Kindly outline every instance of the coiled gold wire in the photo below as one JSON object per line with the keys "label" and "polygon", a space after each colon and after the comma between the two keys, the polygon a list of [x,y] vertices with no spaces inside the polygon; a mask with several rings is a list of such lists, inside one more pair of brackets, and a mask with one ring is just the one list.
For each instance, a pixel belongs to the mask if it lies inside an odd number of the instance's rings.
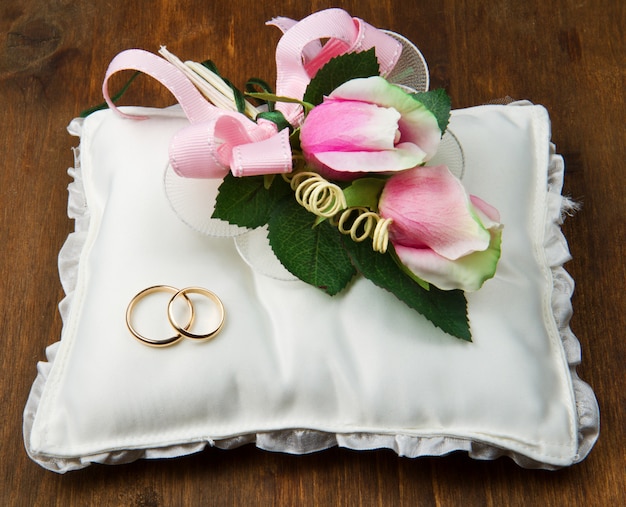
{"label": "coiled gold wire", "polygon": [[295,197],[298,203],[310,212],[320,217],[329,218],[335,215],[339,212],[347,207],[346,199],[341,188],[334,184],[329,182],[317,173],[308,171],[304,171],[283,175],[290,184],[295,193]]}
{"label": "coiled gold wire", "polygon": [[[329,218],[342,234],[349,235],[353,241],[358,242],[364,241],[368,237],[372,238],[374,250],[381,253],[386,253],[388,245],[388,229],[393,219],[386,219],[365,207],[347,207],[346,199],[342,189],[337,185],[330,182],[317,173],[309,171],[302,171],[289,174],[283,174],[283,178],[288,182],[295,193],[295,197],[298,203],[310,212],[322,218]],[[351,220],[356,212],[356,218]]]}
{"label": "coiled gold wire", "polygon": [[[366,238],[371,237],[373,242],[372,247],[376,252],[386,253],[389,239],[388,232],[389,225],[392,223],[392,219],[382,217],[376,213],[364,207],[352,207],[346,209],[340,213],[333,219],[336,223],[337,228],[342,234],[349,235],[353,241],[358,242],[364,241]],[[355,219],[351,220],[354,213],[358,214]],[[350,227],[345,227],[347,222],[351,222]]]}

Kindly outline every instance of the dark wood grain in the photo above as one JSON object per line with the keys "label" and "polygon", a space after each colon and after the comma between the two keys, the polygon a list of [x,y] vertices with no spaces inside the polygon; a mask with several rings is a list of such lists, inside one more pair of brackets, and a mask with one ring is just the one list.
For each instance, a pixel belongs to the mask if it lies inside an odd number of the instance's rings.
{"label": "dark wood grain", "polygon": [[[356,0],[343,2],[268,0],[263,2],[152,1],[25,0],[0,4],[0,241],[0,295],[3,303],[0,352],[2,419],[0,439],[0,505],[20,506],[41,505],[159,506],[164,505],[487,505],[606,506],[626,503],[626,445],[624,413],[626,409],[626,292],[625,233],[626,145],[624,132],[626,76],[626,3],[614,0],[454,0],[432,1]],[[156,50],[163,43],[181,57],[199,60],[210,56],[237,85],[252,75],[274,81],[273,49],[280,35],[263,23],[277,14],[298,18],[331,5],[338,5],[374,24],[402,33],[419,45],[431,67],[433,86],[446,86],[457,109],[509,96],[546,105],[552,116],[554,141],[568,164],[564,192],[582,202],[583,209],[563,225],[574,259],[566,266],[577,282],[572,327],[582,345],[583,363],[578,372],[597,393],[602,413],[602,432],[595,448],[585,462],[557,472],[522,470],[507,459],[479,463],[460,453],[443,458],[403,459],[388,451],[358,453],[340,449],[300,457],[264,452],[249,446],[228,452],[212,449],[193,456],[169,461],[143,461],[117,467],[97,466],[62,476],[47,472],[27,458],[22,441],[22,410],[45,347],[57,340],[62,326],[56,307],[63,294],[57,275],[57,253],[73,226],[65,215],[73,141],[64,128],[84,107],[100,102],[101,79],[109,61],[119,51],[133,46]],[[128,103],[162,106],[172,103],[172,97],[148,78],[141,78],[125,98]]]}

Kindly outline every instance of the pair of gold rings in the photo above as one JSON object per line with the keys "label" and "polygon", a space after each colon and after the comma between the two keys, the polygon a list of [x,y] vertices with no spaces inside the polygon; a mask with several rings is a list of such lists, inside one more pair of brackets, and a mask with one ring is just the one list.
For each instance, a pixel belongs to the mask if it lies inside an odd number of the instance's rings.
{"label": "pair of gold rings", "polygon": [[[223,327],[225,319],[225,312],[223,304],[219,297],[212,292],[201,287],[189,287],[181,289],[165,285],[156,285],[145,289],[136,294],[128,305],[126,313],[126,324],[131,334],[142,343],[154,347],[165,347],[177,343],[185,337],[197,341],[206,341],[215,337]],[[132,322],[133,313],[139,301],[147,296],[159,292],[173,293],[167,306],[167,317],[170,325],[176,331],[177,335],[162,339],[148,338],[137,331]],[[190,331],[195,319],[196,314],[194,306],[188,294],[198,294],[211,300],[217,308],[218,314],[218,323],[215,328],[204,334],[197,334]],[[187,310],[187,316],[186,323],[182,326],[176,319],[175,304],[182,299],[186,302]]]}

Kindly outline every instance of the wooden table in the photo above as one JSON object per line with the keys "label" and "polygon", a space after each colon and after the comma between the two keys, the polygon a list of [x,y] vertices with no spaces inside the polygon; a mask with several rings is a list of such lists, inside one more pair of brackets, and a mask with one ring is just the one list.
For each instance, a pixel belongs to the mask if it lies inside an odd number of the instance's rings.
{"label": "wooden table", "polygon": [[[626,147],[624,132],[626,76],[626,3],[616,0],[463,0],[400,2],[391,0],[313,1],[151,1],[23,0],[0,5],[0,210],[0,292],[2,303],[1,397],[3,412],[0,442],[0,505],[121,505],[138,506],[181,505],[579,505],[584,507],[618,505],[626,501],[626,444],[623,414],[626,409],[626,362],[625,229]],[[508,96],[546,105],[552,116],[554,141],[567,162],[565,193],[582,202],[582,210],[563,225],[574,259],[566,267],[577,281],[572,328],[582,344],[583,362],[578,373],[596,390],[602,413],[602,434],[595,448],[583,463],[557,472],[523,470],[506,458],[491,462],[477,462],[460,453],[443,458],[400,459],[391,451],[359,452],[337,449],[301,457],[270,453],[248,446],[232,451],[209,450],[193,456],[169,461],[143,461],[121,466],[97,466],[60,476],[44,470],[27,458],[22,441],[22,410],[45,347],[58,339],[62,325],[56,307],[63,294],[57,275],[57,253],[74,224],[66,217],[67,168],[74,164],[71,149],[75,142],[65,131],[66,124],[86,106],[101,102],[101,82],[106,65],[116,53],[131,46],[155,50],[163,43],[183,58],[202,60],[210,56],[237,85],[253,75],[274,81],[273,50],[280,34],[263,23],[277,14],[298,19],[328,6],[338,5],[373,24],[402,33],[419,46],[430,65],[433,87],[445,86],[456,109]],[[125,99],[127,103],[162,106],[172,103],[172,97],[152,80],[139,78]]]}

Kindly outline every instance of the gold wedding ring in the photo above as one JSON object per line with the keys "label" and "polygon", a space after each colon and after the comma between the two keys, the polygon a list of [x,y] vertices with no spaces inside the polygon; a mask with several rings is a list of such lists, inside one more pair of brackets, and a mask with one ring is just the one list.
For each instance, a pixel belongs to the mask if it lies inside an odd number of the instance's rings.
{"label": "gold wedding ring", "polygon": [[176,297],[181,292],[177,288],[165,285],[157,285],[145,289],[135,295],[127,307],[126,316],[126,324],[130,332],[136,339],[145,344],[154,347],[164,347],[172,345],[176,343],[184,337],[181,331],[185,331],[190,328],[194,320],[194,308],[190,300],[183,294],[182,295],[186,301],[189,312],[189,316],[187,324],[180,329],[177,328],[178,333],[174,336],[160,340],[148,338],[139,333],[134,327],[132,323],[132,315],[137,303],[145,297],[156,292],[165,292],[174,293]]}
{"label": "gold wedding ring", "polygon": [[[173,328],[180,334],[188,338],[200,341],[206,341],[214,337],[220,332],[223,327],[225,319],[225,312],[223,304],[219,297],[212,292],[201,287],[189,287],[178,291],[170,300],[168,307],[168,319]],[[204,334],[196,334],[189,331],[191,323],[185,326],[181,326],[175,319],[173,308],[175,302],[179,297],[183,297],[189,301],[187,294],[199,294],[211,300],[216,305],[219,315],[219,323],[214,329]]]}

